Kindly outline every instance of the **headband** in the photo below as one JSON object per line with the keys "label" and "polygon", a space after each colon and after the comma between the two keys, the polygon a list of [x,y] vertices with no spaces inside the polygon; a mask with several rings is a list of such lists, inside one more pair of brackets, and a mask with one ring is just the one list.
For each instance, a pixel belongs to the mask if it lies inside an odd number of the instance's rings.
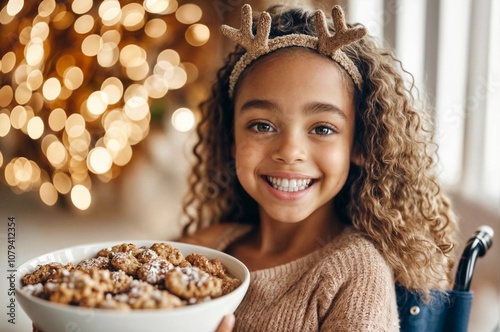
{"label": "headband", "polygon": [[229,96],[232,98],[234,94],[234,89],[239,77],[248,65],[261,56],[281,48],[293,46],[303,47],[315,50],[322,54],[331,58],[345,69],[354,82],[358,89],[361,89],[362,79],[360,72],[356,66],[352,61],[341,49],[342,47],[350,44],[364,37],[368,31],[363,27],[347,28],[345,21],[344,14],[340,6],[334,6],[332,9],[332,17],[335,31],[333,35],[329,33],[325,15],[320,9],[315,12],[315,21],[317,37],[303,34],[293,34],[285,35],[269,39],[269,35],[271,27],[271,18],[270,14],[266,12],[262,12],[259,17],[255,37],[252,31],[252,9],[250,5],[246,4],[242,7],[241,14],[241,25],[239,30],[226,25],[221,26],[221,33],[238,44],[242,45],[247,51],[238,61],[235,65],[231,73],[229,80]]}

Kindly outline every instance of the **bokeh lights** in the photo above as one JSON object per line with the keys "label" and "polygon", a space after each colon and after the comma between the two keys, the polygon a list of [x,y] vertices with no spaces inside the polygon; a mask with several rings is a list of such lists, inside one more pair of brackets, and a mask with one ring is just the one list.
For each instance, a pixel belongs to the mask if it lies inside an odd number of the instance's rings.
{"label": "bokeh lights", "polygon": [[[155,100],[168,99],[168,91],[182,89],[197,78],[198,68],[194,63],[183,60],[176,50],[177,44],[168,42],[170,30],[180,33],[182,27],[183,44],[195,48],[204,45],[210,38],[210,29],[201,22],[203,15],[202,9],[194,4],[180,4],[172,0],[121,1],[113,0],[94,1],[90,0],[56,1],[52,0],[35,1],[11,0],[0,10],[0,22],[6,42],[0,49],[0,169],[7,185],[16,193],[38,191],[42,202],[50,206],[56,204],[61,195],[65,195],[77,209],[88,209],[92,201],[92,183],[96,180],[108,182],[120,175],[120,168],[128,164],[133,157],[135,146],[145,139],[150,131],[151,105]],[[191,130],[195,124],[195,115],[187,108],[182,108],[171,114],[172,127],[182,132]],[[21,142],[13,147],[5,148],[13,142]]]}

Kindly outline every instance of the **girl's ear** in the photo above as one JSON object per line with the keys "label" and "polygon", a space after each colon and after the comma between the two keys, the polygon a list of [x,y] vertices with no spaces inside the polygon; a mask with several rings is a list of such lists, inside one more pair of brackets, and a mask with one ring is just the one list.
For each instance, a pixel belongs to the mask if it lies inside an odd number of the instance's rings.
{"label": "girl's ear", "polygon": [[357,166],[361,166],[364,162],[364,159],[361,152],[361,149],[360,149],[358,144],[354,144],[351,155],[351,162]]}

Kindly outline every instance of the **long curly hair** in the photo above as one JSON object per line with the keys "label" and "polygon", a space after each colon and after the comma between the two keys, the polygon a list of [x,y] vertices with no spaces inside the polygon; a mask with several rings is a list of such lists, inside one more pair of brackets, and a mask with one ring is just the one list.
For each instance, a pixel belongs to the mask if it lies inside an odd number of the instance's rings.
{"label": "long curly hair", "polygon": [[[396,282],[427,297],[430,289],[445,289],[450,286],[455,259],[454,250],[456,242],[457,220],[452,210],[450,201],[441,189],[434,172],[437,148],[433,142],[433,124],[425,109],[415,101],[412,94],[416,89],[412,84],[407,85],[401,73],[405,73],[411,78],[391,52],[381,47],[370,36],[364,38],[342,49],[355,64],[363,77],[362,91],[356,90],[354,94],[356,118],[354,143],[362,159],[360,166],[352,165],[345,185],[334,201],[336,211],[374,243],[394,272]],[[197,129],[198,141],[193,150],[195,162],[189,177],[189,191],[185,198],[183,208],[188,220],[184,230],[185,234],[215,223],[233,221],[258,224],[259,220],[257,203],[243,190],[235,175],[235,164],[231,156],[233,141],[234,104],[228,94],[229,76],[235,64],[245,51],[240,45],[227,56],[224,66],[219,70],[209,98],[200,105],[202,115]],[[291,9],[281,6],[275,6],[267,10],[272,16],[270,38],[293,33],[316,35],[313,12],[298,8]]]}

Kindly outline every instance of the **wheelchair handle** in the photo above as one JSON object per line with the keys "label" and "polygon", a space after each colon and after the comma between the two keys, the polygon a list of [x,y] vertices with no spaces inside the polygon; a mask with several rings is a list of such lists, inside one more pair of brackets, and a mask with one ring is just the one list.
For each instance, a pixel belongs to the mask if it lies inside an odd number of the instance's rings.
{"label": "wheelchair handle", "polygon": [[462,291],[469,291],[472,278],[477,258],[484,256],[492,245],[492,240],[494,233],[493,229],[490,226],[484,225],[479,227],[471,238],[467,242],[460,260],[456,275],[454,286],[453,290]]}

